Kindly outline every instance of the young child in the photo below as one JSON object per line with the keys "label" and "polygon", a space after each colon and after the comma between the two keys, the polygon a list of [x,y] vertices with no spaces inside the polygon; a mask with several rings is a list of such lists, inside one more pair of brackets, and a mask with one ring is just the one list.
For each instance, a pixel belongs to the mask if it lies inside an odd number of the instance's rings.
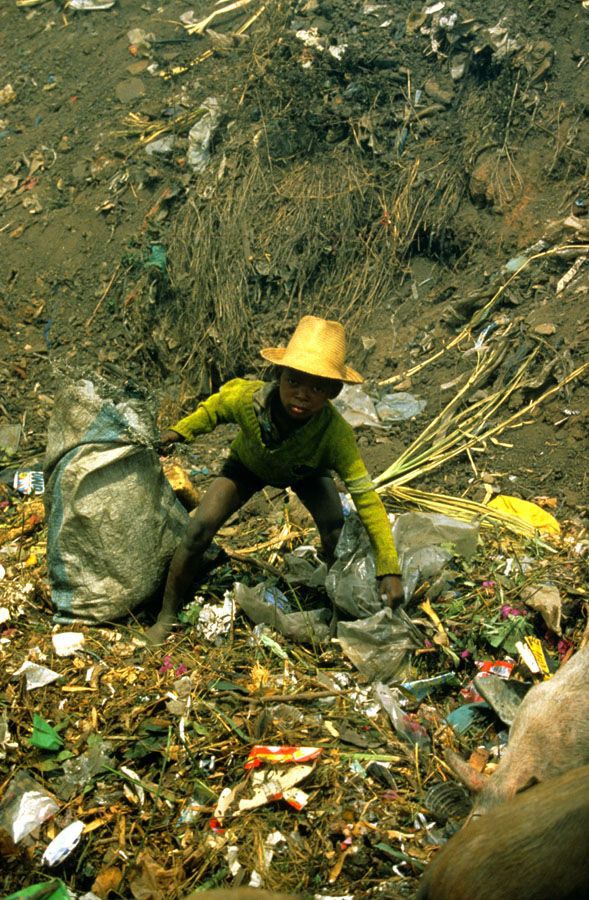
{"label": "young child", "polygon": [[331,403],[341,390],[343,383],[362,383],[362,377],[345,363],[345,334],[342,324],[312,316],[302,317],[286,348],[268,348],[261,351],[262,357],[278,367],[278,383],[233,379],[161,436],[162,445],[193,439],[197,435],[210,432],[219,424],[233,422],[241,428],[230,449],[230,455],[190,520],[185,536],[172,558],[158,620],[146,635],[155,644],[163,641],[177,622],[177,615],[198,574],[204,554],[222,524],[264,486],[291,487],[314,518],[326,559],[330,565],[344,520],[340,496],[330,472],[335,471],[346,485],[373,545],[381,595],[392,608],[403,596],[399,564],[386,511],[372,484],[356,444],[353,431]]}

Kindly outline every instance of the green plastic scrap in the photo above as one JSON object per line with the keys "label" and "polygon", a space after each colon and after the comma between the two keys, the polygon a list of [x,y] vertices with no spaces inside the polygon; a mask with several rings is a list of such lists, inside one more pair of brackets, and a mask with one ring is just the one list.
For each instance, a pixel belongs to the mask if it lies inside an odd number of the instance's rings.
{"label": "green plastic scrap", "polygon": [[424,871],[425,866],[423,862],[400,851],[383,842],[375,844],[375,848],[390,858],[410,863],[419,871]]}
{"label": "green plastic scrap", "polygon": [[452,711],[445,717],[444,721],[453,728],[457,734],[463,734],[473,725],[479,722],[484,710],[490,708],[487,703],[478,703],[463,704]]}
{"label": "green plastic scrap", "polygon": [[61,879],[52,879],[51,881],[40,883],[23,888],[5,898],[5,900],[71,900],[72,896],[64,883]]}
{"label": "green plastic scrap", "polygon": [[284,660],[289,658],[287,652],[273,639],[264,633],[259,636],[260,643],[266,647],[279,658]]}
{"label": "green plastic scrap", "polygon": [[55,751],[60,750],[63,746],[63,741],[56,730],[47,722],[41,717],[36,712],[33,716],[33,731],[29,741],[31,745],[40,749],[50,751]]}
{"label": "green plastic scrap", "polygon": [[144,260],[144,268],[155,268],[162,272],[165,272],[167,267],[167,256],[165,247],[160,243],[152,243],[150,249],[150,255]]}

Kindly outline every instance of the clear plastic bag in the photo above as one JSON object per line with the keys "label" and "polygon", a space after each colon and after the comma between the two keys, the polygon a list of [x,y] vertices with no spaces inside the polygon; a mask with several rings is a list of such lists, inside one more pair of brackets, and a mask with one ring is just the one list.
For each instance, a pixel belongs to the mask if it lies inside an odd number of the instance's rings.
{"label": "clear plastic bag", "polygon": [[59,797],[64,800],[69,800],[83,790],[93,778],[107,767],[112,766],[110,754],[112,748],[110,743],[99,739],[81,755],[67,760],[63,765],[63,776],[56,781],[55,790]]}
{"label": "clear plastic bag", "polygon": [[432,744],[426,730],[414,717],[401,708],[400,701],[401,696],[399,691],[382,683],[377,683],[374,688],[374,692],[384,710],[388,714],[394,729],[399,736],[409,744],[416,745],[427,752]]}
{"label": "clear plastic bag", "polygon": [[403,611],[392,612],[388,607],[367,618],[350,622],[339,622],[337,628],[337,637],[344,654],[355,666],[359,672],[371,680],[388,681],[395,677],[402,677],[403,670],[409,659],[410,652],[423,646],[423,635]]}
{"label": "clear plastic bag", "polygon": [[426,408],[426,400],[420,400],[411,394],[404,392],[387,393],[376,399],[369,395],[361,385],[347,385],[340,393],[334,404],[346,421],[354,428],[364,427],[385,428],[391,423],[409,420],[420,414]]}
{"label": "clear plastic bag", "polygon": [[15,774],[4,795],[0,808],[0,828],[8,832],[14,842],[17,843],[58,812],[59,807],[55,799],[25,771],[21,770]]}
{"label": "clear plastic bag", "polygon": [[234,586],[234,594],[235,602],[255,624],[266,624],[285,636],[296,642],[307,643],[315,643],[329,640],[329,627],[330,611],[326,609],[305,610],[294,612],[283,613],[274,602],[269,602],[266,595],[269,587],[268,583],[261,583],[252,588],[242,583],[236,582]]}
{"label": "clear plastic bag", "polygon": [[336,549],[336,560],[329,571],[325,581],[326,591],[336,607],[356,618],[366,618],[383,609],[383,603],[378,591],[375,562],[367,532],[358,516],[352,513],[346,518]]}
{"label": "clear plastic bag", "polygon": [[374,401],[363,389],[360,385],[346,385],[333,403],[345,420],[355,429],[362,426],[383,427],[377,415]]}
{"label": "clear plastic bag", "polygon": [[376,404],[376,412],[380,420],[384,423],[405,421],[413,418],[420,414],[426,408],[426,401],[418,399],[409,393],[403,392],[398,392],[384,395]]}
{"label": "clear plastic bag", "polygon": [[395,521],[393,533],[402,571],[405,598],[409,600],[420,580],[431,578],[439,573],[447,562],[456,554],[467,559],[476,553],[479,529],[478,523],[467,523],[441,514],[417,512],[403,513]]}
{"label": "clear plastic bag", "polygon": [[284,562],[286,570],[284,577],[289,584],[299,584],[314,588],[324,588],[327,574],[327,567],[325,563],[319,561],[315,548],[310,546],[302,546],[297,548],[291,553],[284,555]]}

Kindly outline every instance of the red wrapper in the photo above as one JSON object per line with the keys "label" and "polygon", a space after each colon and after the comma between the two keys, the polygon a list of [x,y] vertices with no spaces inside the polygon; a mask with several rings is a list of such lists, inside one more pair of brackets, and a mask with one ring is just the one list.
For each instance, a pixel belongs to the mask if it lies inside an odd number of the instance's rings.
{"label": "red wrapper", "polygon": [[276,746],[256,745],[251,750],[244,767],[248,769],[259,767],[264,762],[275,764],[278,763],[293,763],[298,764],[310,761],[317,758],[322,752],[322,748],[287,746]]}

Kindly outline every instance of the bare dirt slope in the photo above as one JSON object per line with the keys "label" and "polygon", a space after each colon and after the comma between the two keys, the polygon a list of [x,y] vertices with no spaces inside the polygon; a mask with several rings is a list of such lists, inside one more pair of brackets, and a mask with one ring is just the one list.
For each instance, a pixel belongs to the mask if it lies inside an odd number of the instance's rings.
{"label": "bare dirt slope", "polygon": [[[558,583],[565,596],[565,638],[550,635],[553,655],[571,653],[581,627],[580,537],[587,523],[587,360],[588,127],[587,123],[589,12],[580,0],[438,3],[317,0],[250,2],[199,36],[183,26],[213,12],[213,0],[153,2],[116,1],[109,10],[79,12],[61,0],[31,3],[3,0],[0,17],[0,427],[21,425],[18,447],[0,452],[5,483],[14,466],[40,465],[55,395],[67,379],[95,375],[146,392],[167,426],[228,377],[263,372],[258,348],[285,340],[302,313],[342,318],[350,334],[350,362],[367,376],[370,392],[409,391],[428,404],[419,417],[382,429],[362,428],[358,439],[372,473],[383,472],[458,392],[476,367],[495,360],[468,395],[475,405],[501,393],[524,364],[525,376],[490,422],[516,415],[515,425],[414,481],[416,487],[481,500],[490,490],[538,500],[576,535],[558,557],[534,555],[530,577]],[[97,734],[113,740],[113,758],[139,772],[147,803],[113,771],[88,792],[76,782],[58,824],[78,815],[92,825],[82,850],[58,871],[72,890],[115,896],[182,896],[197,885],[229,881],[227,849],[209,819],[221,787],[241,782],[245,747],[258,739],[325,744],[327,763],[315,769],[310,809],[296,821],[290,808],[277,804],[238,825],[241,877],[264,857],[266,834],[281,828],[288,837],[263,882],[272,887],[368,896],[409,896],[432,849],[417,819],[428,787],[447,775],[436,763],[419,765],[382,717],[375,724],[345,696],[325,701],[321,669],[341,666],[341,654],[330,646],[321,657],[289,644],[293,669],[239,625],[234,641],[212,648],[182,632],[161,655],[139,647],[131,632],[88,629],[88,641],[99,664],[86,684],[83,661],[51,657],[51,617],[39,509],[20,514],[20,497],[0,483],[0,515],[10,520],[2,552],[9,620],[2,620],[2,655],[10,672],[31,656],[61,668],[64,681],[30,695],[15,680],[1,686],[14,742],[3,732],[1,792],[16,769],[33,767],[50,788],[68,757],[89,757]],[[498,608],[519,600],[524,572],[503,576],[510,546],[490,545],[489,554],[460,573],[460,592],[451,585],[440,609],[467,679],[475,656],[504,652],[485,640],[505,626]],[[274,541],[285,516],[280,496],[260,499],[223,537],[241,547]],[[50,834],[19,847],[1,844],[5,893],[46,877],[39,858]],[[188,751],[178,736],[178,708],[165,705],[186,670],[198,681]],[[32,717],[37,710],[63,729],[66,757],[58,761],[29,745]],[[216,472],[227,444],[226,431],[197,440],[193,463],[200,487]],[[421,677],[447,672],[453,664],[435,642],[435,627],[423,617],[430,639],[416,670]],[[218,111],[201,171],[195,171],[190,129],[212,111]],[[396,759],[393,783],[370,780],[359,764],[363,751],[374,747],[386,763]],[[313,709],[265,712],[260,690],[280,699],[292,689],[311,695]],[[418,713],[439,754],[449,739],[441,708],[425,703]],[[228,563],[205,589],[219,601],[236,577]],[[541,619],[515,623],[545,636]]]}
{"label": "bare dirt slope", "polygon": [[[116,4],[109,11],[75,12],[52,0],[29,8],[6,2],[0,13],[5,90],[1,114],[2,181],[0,207],[2,318],[2,410],[4,422],[24,422],[23,452],[41,452],[54,393],[64,375],[95,371],[119,383],[128,377],[154,390],[169,416],[225,377],[254,369],[259,342],[283,338],[300,312],[342,313],[336,268],[358,248],[347,242],[346,222],[314,208],[329,223],[313,230],[313,247],[326,242],[318,260],[288,244],[290,198],[285,198],[281,240],[289,250],[288,273],[278,235],[263,234],[264,219],[279,214],[281,204],[248,208],[250,236],[244,243],[230,226],[237,213],[227,202],[229,184],[240,184],[251,167],[253,140],[265,164],[288,174],[298,165],[309,165],[308,178],[334,165],[346,182],[350,168],[373,182],[354,211],[356,235],[383,257],[382,241],[389,243],[387,270],[351,298],[346,316],[353,331],[352,355],[368,376],[380,381],[404,370],[449,340],[504,280],[501,270],[507,260],[542,237],[549,222],[564,219],[586,188],[587,127],[586,122],[587,68],[583,52],[588,16],[580,3],[513,3],[491,14],[486,4],[472,2],[457,13],[453,31],[412,3],[378,6],[333,3],[275,4],[259,22],[227,49],[211,36],[190,36],[178,21],[191,8],[197,19],[209,11],[208,3]],[[586,402],[583,392],[573,399],[557,394],[553,406],[516,434],[511,452],[497,449],[491,467],[521,479],[523,492],[556,493],[570,511],[583,494],[577,447],[586,436]],[[530,341],[542,341],[544,358],[574,368],[586,345],[586,281],[583,274],[559,297],[554,285],[575,259],[570,260],[542,260],[512,286],[493,313],[503,328],[507,321]],[[182,122],[209,96],[218,97],[224,117],[213,143],[210,171],[199,180],[187,163],[187,125]],[[444,397],[438,390],[463,368],[462,354],[425,370],[412,386],[434,411]],[[177,142],[167,155],[148,155],[137,137],[151,122],[170,126]],[[153,245],[163,246],[172,275],[154,298]],[[224,322],[215,321],[215,301],[199,299],[216,291],[236,298],[235,326],[231,325],[231,299]],[[300,29],[319,35],[324,47],[348,45],[339,60],[293,36]],[[406,426],[371,458],[382,467],[408,439]],[[211,268],[229,261],[224,282],[202,275],[208,257]],[[218,186],[220,222],[211,226],[211,181]],[[217,26],[228,34],[246,21],[246,12]],[[127,35],[135,27],[150,36],[133,45]],[[245,339],[228,346],[225,334],[233,327]],[[360,335],[377,339],[371,352],[361,350]],[[573,238],[575,229],[563,229],[551,243]],[[192,222],[208,225],[208,235],[187,230]],[[203,263],[194,248],[212,242]],[[172,78],[160,77],[174,67],[188,69]],[[195,66],[190,62],[210,48],[212,55]],[[415,181],[404,194],[394,181]],[[198,297],[186,286],[198,282]]]}

